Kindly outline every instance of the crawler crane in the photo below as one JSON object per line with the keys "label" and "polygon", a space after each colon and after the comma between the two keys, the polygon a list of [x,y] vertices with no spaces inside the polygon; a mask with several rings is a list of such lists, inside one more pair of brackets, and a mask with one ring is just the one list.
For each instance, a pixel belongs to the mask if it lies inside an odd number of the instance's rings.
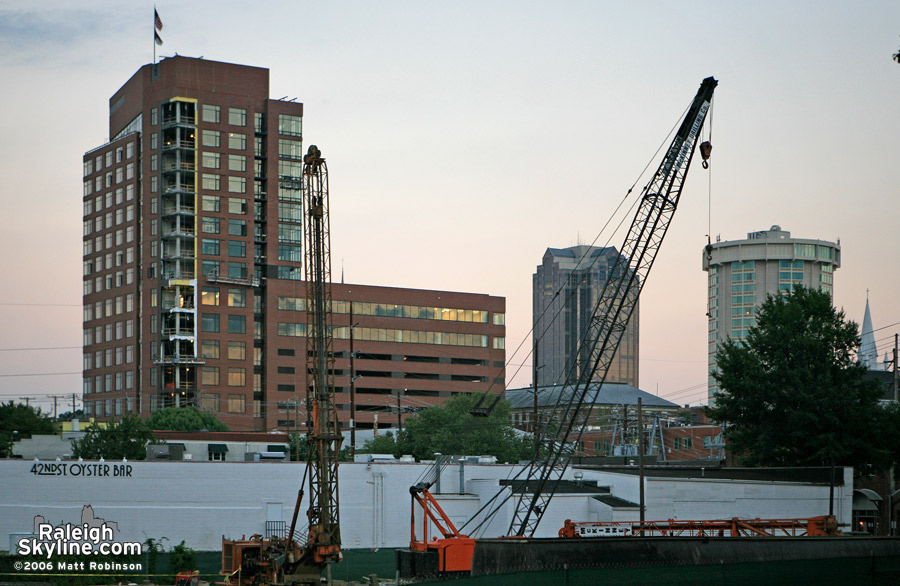
{"label": "crawler crane", "polygon": [[297,520],[303,496],[303,482],[298,493],[290,528],[285,536],[253,536],[248,540],[223,540],[223,573],[228,584],[239,586],[270,584],[310,584],[319,582],[322,571],[330,563],[341,559],[338,489],[338,462],[342,438],[334,402],[334,395],[331,311],[330,225],[328,211],[328,178],[325,160],[316,146],[311,144],[304,158],[303,183],[307,239],[307,249],[305,273],[307,294],[307,342],[305,371],[307,379],[308,449],[305,477],[309,482],[308,531],[297,531]]}
{"label": "crawler crane", "polygon": [[[514,509],[508,531],[509,536],[532,537],[557,488],[585,426],[588,409],[583,409],[590,383],[596,382],[602,385],[679,202],[685,179],[718,82],[710,76],[703,81],[657,170],[642,192],[639,207],[591,315],[592,326],[580,342],[582,350],[577,354],[590,356],[590,363],[581,369],[570,400],[556,405],[554,421],[538,432],[539,440],[534,458],[514,479],[519,493],[516,497],[511,488],[502,490],[467,524],[473,524],[472,534],[485,526],[509,499],[514,498]],[[471,571],[472,553],[477,546],[469,536],[462,533],[444,516],[443,538],[426,539],[428,518],[440,511],[440,507],[427,507],[434,499],[427,494],[431,484],[427,482],[411,487],[413,514],[417,503],[422,508],[426,527],[425,540],[418,540],[414,532],[409,551],[398,556],[401,573],[420,574],[417,568],[424,568],[427,573],[446,574]],[[711,145],[704,143],[700,148],[704,161],[709,155]],[[491,407],[475,410],[472,415],[487,414]]]}

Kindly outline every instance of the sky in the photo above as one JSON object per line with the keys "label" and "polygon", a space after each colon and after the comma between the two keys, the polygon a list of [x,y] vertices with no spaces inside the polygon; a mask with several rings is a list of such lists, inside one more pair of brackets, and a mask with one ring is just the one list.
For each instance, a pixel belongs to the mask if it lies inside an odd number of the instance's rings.
{"label": "sky", "polygon": [[[600,231],[691,101],[703,77],[714,76],[720,81],[707,127],[714,147],[709,171],[692,165],[677,213],[642,294],[640,305],[640,388],[680,404],[706,402],[706,278],[700,256],[708,237],[735,240],[777,224],[797,237],[841,241],[843,266],[835,273],[835,304],[861,324],[868,294],[880,354],[892,346],[900,325],[898,250],[900,65],[891,58],[900,48],[900,3],[893,1],[618,2],[602,1],[269,1],[257,2],[159,0],[156,7],[164,23],[159,57],[182,55],[270,68],[270,95],[304,102],[304,143],[318,145],[329,163],[333,270],[352,283],[487,293],[507,300],[507,384],[511,388],[530,384],[531,278],[546,248],[595,242],[619,246],[624,236]],[[0,195],[3,203],[0,272],[0,401],[32,396],[31,403],[52,410],[51,397],[81,393],[81,163],[83,153],[108,141],[108,99],[137,69],[153,60],[153,4],[141,1],[79,0],[0,1],[0,132]]]}

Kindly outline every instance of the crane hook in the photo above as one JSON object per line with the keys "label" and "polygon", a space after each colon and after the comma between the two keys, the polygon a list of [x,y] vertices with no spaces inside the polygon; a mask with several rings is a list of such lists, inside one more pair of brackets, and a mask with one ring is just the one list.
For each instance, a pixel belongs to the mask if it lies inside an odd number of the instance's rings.
{"label": "crane hook", "polygon": [[704,141],[699,147],[702,158],[702,167],[707,170],[709,166],[708,160],[711,154],[712,146],[709,141]]}

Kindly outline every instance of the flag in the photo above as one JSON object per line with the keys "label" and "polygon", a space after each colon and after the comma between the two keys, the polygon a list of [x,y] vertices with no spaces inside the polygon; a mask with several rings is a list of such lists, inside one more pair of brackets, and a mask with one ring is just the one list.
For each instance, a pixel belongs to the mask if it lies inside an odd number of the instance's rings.
{"label": "flag", "polygon": [[[163,30],[163,23],[156,9],[154,7],[154,12],[155,28],[158,32]],[[159,44],[162,44],[160,40]]]}
{"label": "flag", "polygon": [[154,32],[155,40],[156,45],[160,45],[159,46],[163,45],[163,41],[159,35],[157,34],[159,33]]}

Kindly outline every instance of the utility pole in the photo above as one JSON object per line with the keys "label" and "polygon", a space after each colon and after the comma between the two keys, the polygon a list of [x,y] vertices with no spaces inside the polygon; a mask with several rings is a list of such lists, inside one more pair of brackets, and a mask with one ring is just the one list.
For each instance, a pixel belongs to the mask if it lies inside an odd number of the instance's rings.
{"label": "utility pole", "polygon": [[57,402],[58,396],[55,395],[51,397],[53,401],[53,419],[56,420],[57,416]]}
{"label": "utility pole", "polygon": [[76,409],[76,394],[74,393],[73,392],[71,396],[72,400],[72,410],[73,414],[75,413]]}
{"label": "utility pole", "polygon": [[640,517],[640,526],[642,530],[645,520],[645,505],[644,482],[644,469],[643,465],[644,447],[643,418],[642,420],[642,398],[638,396],[637,411],[638,451],[639,473],[639,495]]}
{"label": "utility pole", "polygon": [[538,426],[538,383],[537,379],[538,371],[538,345],[537,340],[534,341],[533,364],[533,402],[532,425],[532,430],[534,445],[535,458],[538,458],[540,440]]}
{"label": "utility pole", "polygon": [[356,325],[353,320],[353,302],[350,300],[349,319],[350,323],[349,330],[350,362],[350,432],[351,436],[350,449],[350,454],[351,460],[355,459],[356,432],[355,421],[355,378],[356,380],[355,372],[354,329]]}
{"label": "utility pole", "polygon": [[25,402],[25,406],[28,407],[30,406],[30,400],[33,400],[38,398],[36,397],[32,397],[28,396],[26,397],[19,397],[19,401],[20,400]]}
{"label": "utility pole", "polygon": [[895,345],[893,351],[893,398],[896,403],[898,400],[898,346],[900,346],[900,334],[895,334]]}
{"label": "utility pole", "polygon": [[399,432],[403,431],[402,415],[401,406],[401,398],[403,391],[398,389],[396,392],[397,399],[398,419],[398,426]]}

